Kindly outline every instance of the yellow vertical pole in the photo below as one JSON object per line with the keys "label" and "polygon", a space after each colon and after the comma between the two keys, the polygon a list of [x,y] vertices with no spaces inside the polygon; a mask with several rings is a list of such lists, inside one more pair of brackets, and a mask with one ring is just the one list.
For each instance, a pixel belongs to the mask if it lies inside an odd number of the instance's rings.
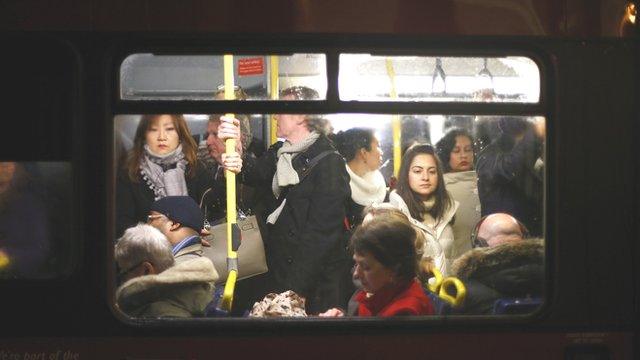
{"label": "yellow vertical pole", "polygon": [[[236,279],[237,279],[237,252],[233,250],[233,227],[237,223],[236,204],[236,189],[235,174],[229,170],[225,170],[226,184],[227,194],[226,198],[227,208],[227,263],[229,272],[220,307],[225,310],[230,311],[232,305]],[[224,100],[233,100],[235,97],[234,84],[234,72],[233,55],[224,54]],[[236,139],[227,139],[225,142],[225,149],[226,153],[232,153],[236,152]],[[226,117],[234,117],[233,113],[226,113]]]}
{"label": "yellow vertical pole", "polygon": [[[279,100],[279,60],[277,55],[271,55],[270,58],[270,96],[271,100]],[[277,121],[272,113],[270,117],[270,144],[274,144],[277,140]]]}
{"label": "yellow vertical pole", "polygon": [[[398,175],[401,163],[401,122],[400,118],[398,114],[394,114],[392,117],[392,124],[393,148],[394,176],[398,177]],[[390,95],[392,99],[397,99],[397,94],[395,78],[395,71],[391,59],[387,58],[385,62],[386,66],[387,73],[389,77],[391,86]]]}

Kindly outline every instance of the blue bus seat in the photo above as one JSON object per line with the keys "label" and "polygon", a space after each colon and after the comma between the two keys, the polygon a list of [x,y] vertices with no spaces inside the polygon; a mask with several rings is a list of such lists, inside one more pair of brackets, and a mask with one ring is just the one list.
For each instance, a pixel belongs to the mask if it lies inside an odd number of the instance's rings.
{"label": "blue bus seat", "polygon": [[502,298],[495,301],[493,310],[493,314],[500,315],[527,314],[535,311],[542,303],[542,298],[537,297],[529,298]]}

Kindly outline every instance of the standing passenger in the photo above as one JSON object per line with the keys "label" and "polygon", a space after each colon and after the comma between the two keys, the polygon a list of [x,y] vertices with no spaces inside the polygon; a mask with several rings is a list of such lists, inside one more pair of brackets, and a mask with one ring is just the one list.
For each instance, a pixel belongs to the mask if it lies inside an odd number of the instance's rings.
{"label": "standing passenger", "polygon": [[362,222],[363,212],[364,208],[375,203],[382,203],[387,196],[387,189],[384,177],[379,170],[382,159],[382,152],[379,146],[378,140],[371,129],[358,128],[354,128],[346,131],[342,131],[335,135],[334,142],[338,150],[347,162],[346,169],[350,177],[351,199],[348,210],[348,217],[351,227],[355,227]]}
{"label": "standing passenger", "polygon": [[[311,313],[337,306],[344,307],[348,297],[349,275],[345,225],[346,204],[350,196],[349,179],[343,158],[336,152],[326,135],[326,120],[313,115],[295,114],[277,114],[277,136],[286,141],[277,143],[255,162],[246,161],[244,177],[246,182],[269,195],[267,201],[267,235],[265,244],[270,275],[273,282],[271,292],[293,290],[307,299],[307,311]],[[307,87],[297,86],[282,90],[281,98],[285,100],[312,100],[318,98],[318,92]],[[225,133],[224,129],[237,127],[237,120],[234,124],[225,121],[219,129],[219,136]]]}
{"label": "standing passenger", "polygon": [[483,216],[499,212],[508,213],[524,223],[533,236],[540,236],[542,232],[542,194],[543,186],[541,177],[536,165],[542,155],[542,142],[544,138],[544,118],[540,119],[533,123],[519,117],[504,117],[499,122],[501,134],[479,154],[477,162],[478,186]]}
{"label": "standing passenger", "polygon": [[474,145],[473,138],[466,130],[459,128],[452,128],[445,135],[436,145],[436,150],[445,170],[444,179],[447,191],[451,194],[452,198],[460,204],[456,212],[455,221],[452,225],[454,236],[454,242],[452,254],[452,261],[472,248],[469,240],[472,229],[481,217],[481,208],[478,194],[477,175],[474,169]]}
{"label": "standing passenger", "polygon": [[[132,149],[129,153],[125,165],[118,175],[116,190],[116,235],[121,235],[126,228],[145,221],[152,202],[166,196],[187,195],[199,202],[205,191],[213,185],[213,176],[197,159],[197,146],[190,133],[183,115],[143,115],[137,128]],[[239,172],[241,168],[240,156],[234,153],[226,158],[224,166],[233,172]]]}
{"label": "standing passenger", "polygon": [[[458,202],[452,199],[444,186],[443,171],[441,163],[430,144],[416,144],[407,149],[403,156],[399,172],[399,177],[397,187],[390,195],[390,202],[406,214],[414,224],[424,231],[427,246],[435,241],[440,246],[429,246],[425,251],[425,255],[430,256],[434,259],[435,265],[443,274],[447,273],[452,257],[454,238],[451,223],[458,207]],[[429,249],[442,249],[442,253],[428,254]]]}

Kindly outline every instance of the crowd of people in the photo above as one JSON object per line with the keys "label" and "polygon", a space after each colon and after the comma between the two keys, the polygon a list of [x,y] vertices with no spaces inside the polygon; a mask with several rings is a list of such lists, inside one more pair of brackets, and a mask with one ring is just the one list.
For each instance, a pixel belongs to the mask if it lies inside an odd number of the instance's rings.
{"label": "crowd of people", "polygon": [[[115,258],[120,276],[116,299],[120,308],[131,316],[203,316],[207,305],[214,301],[213,283],[219,276],[208,258],[202,256],[206,223],[224,221],[225,207],[224,170],[237,174],[237,184],[250,187],[258,196],[251,198],[261,226],[269,272],[259,277],[260,284],[242,293],[242,303],[253,304],[269,293],[292,291],[304,298],[307,313],[324,317],[422,315],[435,314],[434,307],[424,288],[431,273],[436,270],[445,276],[457,276],[467,287],[467,300],[456,311],[461,313],[490,314],[494,302],[500,298],[543,296],[544,241],[542,237],[542,181],[544,122],[507,117],[497,120],[500,133],[478,154],[470,131],[452,127],[436,145],[418,141],[404,150],[396,185],[391,189],[379,169],[383,156],[378,139],[371,129],[356,128],[334,134],[325,118],[307,114],[276,114],[278,141],[259,157],[246,150],[250,139],[246,120],[212,114],[207,130],[206,152],[199,151],[181,115],[144,115],[139,123],[132,148],[117,178]],[[317,100],[317,91],[297,85],[280,92],[283,100]],[[237,140],[236,152],[226,153],[222,145],[227,138]]]}

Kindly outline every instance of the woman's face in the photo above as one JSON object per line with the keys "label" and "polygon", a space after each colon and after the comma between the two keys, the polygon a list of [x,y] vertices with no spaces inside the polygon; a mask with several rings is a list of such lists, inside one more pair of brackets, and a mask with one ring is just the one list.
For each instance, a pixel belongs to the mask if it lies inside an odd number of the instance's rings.
{"label": "woman's face", "polygon": [[430,154],[418,154],[413,159],[409,168],[408,180],[410,189],[420,197],[425,202],[436,190],[438,186],[438,177],[436,160],[434,156]]}
{"label": "woman's face", "polygon": [[163,155],[167,154],[175,150],[178,146],[180,142],[179,135],[176,127],[171,116],[169,115],[161,115],[153,119],[146,133],[146,143],[154,154]]}
{"label": "woman's face", "polygon": [[376,260],[374,256],[369,253],[360,254],[354,252],[353,259],[355,263],[353,275],[354,280],[357,280],[361,283],[363,291],[374,294],[380,290],[396,282],[396,274]]}
{"label": "woman's face", "polygon": [[450,154],[449,165],[451,169],[451,172],[455,172],[468,171],[472,169],[473,165],[474,157],[471,140],[466,136],[457,136],[455,140],[456,141],[455,145]]}
{"label": "woman's face", "polygon": [[362,149],[363,153],[364,160],[368,167],[370,171],[378,170],[380,166],[382,161],[382,157],[383,153],[379,146],[379,142],[378,142],[377,138],[373,137],[371,143],[371,150],[367,151],[366,149]]}

